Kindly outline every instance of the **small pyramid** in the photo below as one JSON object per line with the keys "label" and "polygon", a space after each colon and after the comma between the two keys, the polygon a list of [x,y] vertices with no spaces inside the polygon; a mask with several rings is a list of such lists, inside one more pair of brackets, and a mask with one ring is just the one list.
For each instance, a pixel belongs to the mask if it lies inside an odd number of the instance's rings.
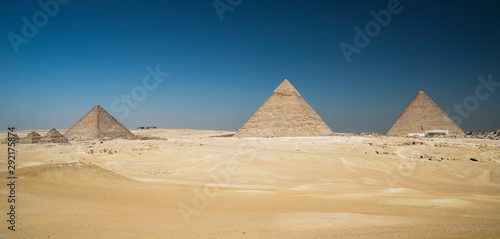
{"label": "small pyramid", "polygon": [[21,145],[22,144],[26,144],[37,143],[41,138],[40,134],[39,134],[34,131],[32,131],[24,138],[20,140]]}
{"label": "small pyramid", "polygon": [[333,135],[332,131],[321,118],[307,103],[289,81],[285,79],[276,89],[268,99],[250,118],[237,132],[236,137],[289,137],[312,136],[322,136]]}
{"label": "small pyramid", "polygon": [[99,105],[97,105],[92,109],[68,130],[64,135],[67,139],[72,140],[84,140],[91,139],[108,138],[112,138],[133,137],[134,135]]}
{"label": "small pyramid", "polygon": [[420,91],[401,114],[389,130],[388,130],[387,135],[403,135],[405,136],[415,134],[424,135],[433,132],[445,132],[452,135],[464,135],[464,133],[460,127],[444,112],[441,109],[433,100],[422,91]]}
{"label": "small pyramid", "polygon": [[68,139],[59,132],[54,128],[53,128],[43,137],[37,142],[40,143],[68,143]]}
{"label": "small pyramid", "polygon": [[9,137],[7,137],[0,143],[3,144],[8,144],[10,142],[19,143],[21,139],[17,134],[13,134],[15,135],[11,137],[15,138],[14,139],[14,141],[9,141]]}

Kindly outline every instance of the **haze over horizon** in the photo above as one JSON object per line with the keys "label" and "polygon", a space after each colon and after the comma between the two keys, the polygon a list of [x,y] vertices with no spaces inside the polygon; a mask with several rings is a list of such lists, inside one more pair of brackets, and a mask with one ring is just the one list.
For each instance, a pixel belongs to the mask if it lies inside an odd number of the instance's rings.
{"label": "haze over horizon", "polygon": [[[466,130],[477,129],[500,130],[500,28],[500,2],[430,1],[391,0],[335,2],[325,1],[290,1],[283,3],[260,1],[178,1],[174,2],[152,1],[123,1],[119,3],[92,1],[45,0],[37,1],[20,0],[15,3],[4,3],[0,17],[0,26],[4,35],[0,44],[0,81],[3,91],[0,95],[0,125],[6,130],[8,126],[16,126],[19,130],[56,128],[68,129],[96,105],[100,105],[129,129],[152,125],[164,128],[238,130],[267,99],[284,79],[288,79],[307,102],[334,132],[386,132],[418,92],[422,90]],[[355,51],[346,55],[341,49]]]}

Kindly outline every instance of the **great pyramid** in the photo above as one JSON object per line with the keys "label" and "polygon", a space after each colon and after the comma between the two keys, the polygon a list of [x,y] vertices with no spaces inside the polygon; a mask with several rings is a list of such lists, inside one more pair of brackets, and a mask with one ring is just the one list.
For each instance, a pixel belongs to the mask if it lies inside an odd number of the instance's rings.
{"label": "great pyramid", "polygon": [[40,143],[68,143],[68,139],[59,132],[54,128],[53,128],[43,137],[37,142]]}
{"label": "great pyramid", "polygon": [[464,135],[464,133],[460,127],[444,112],[441,109],[433,100],[422,91],[420,91],[413,99],[388,131],[386,135],[396,135],[405,136],[413,134],[422,135],[437,133],[443,133],[453,135]]}
{"label": "great pyramid", "polygon": [[37,133],[33,131],[34,132],[30,132],[26,137],[21,139],[20,142],[22,144],[26,144],[37,143],[41,138],[40,134]]}
{"label": "great pyramid", "polygon": [[273,93],[267,100],[250,118],[237,132],[236,137],[289,137],[312,136],[322,136],[333,135],[332,131],[321,118],[307,103],[289,81],[285,79],[276,89]]}
{"label": "great pyramid", "polygon": [[97,105],[92,109],[68,130],[64,135],[67,139],[72,140],[101,139],[104,138],[112,138],[133,137],[134,135],[99,105]]}

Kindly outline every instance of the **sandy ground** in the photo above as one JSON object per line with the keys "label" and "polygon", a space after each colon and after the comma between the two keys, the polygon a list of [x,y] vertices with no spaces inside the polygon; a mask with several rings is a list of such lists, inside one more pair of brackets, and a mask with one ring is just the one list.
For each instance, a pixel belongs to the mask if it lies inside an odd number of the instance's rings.
{"label": "sandy ground", "polygon": [[[122,140],[75,142],[67,145],[47,144],[17,144],[16,175],[16,232],[7,231],[8,194],[7,179],[7,144],[0,145],[0,179],[2,183],[0,198],[0,212],[3,216],[0,232],[0,238],[500,238],[500,141],[426,138],[421,139],[363,136],[347,136],[292,138],[255,138],[243,139],[224,137],[211,137],[235,133],[226,131],[175,129],[131,131],[135,134],[160,138],[153,140]],[[19,131],[19,136],[24,137],[29,131]],[[0,132],[0,139],[6,138],[7,132]],[[42,136],[49,130],[37,130]]]}

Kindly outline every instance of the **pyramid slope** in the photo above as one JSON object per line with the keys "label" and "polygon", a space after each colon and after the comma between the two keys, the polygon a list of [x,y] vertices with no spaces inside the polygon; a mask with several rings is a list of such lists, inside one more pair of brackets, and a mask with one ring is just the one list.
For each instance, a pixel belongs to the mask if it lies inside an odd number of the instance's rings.
{"label": "pyramid slope", "polygon": [[110,138],[114,138],[131,137],[134,135],[99,105],[97,105],[91,110],[76,123],[63,135],[70,140],[82,140],[89,139]]}
{"label": "pyramid slope", "polygon": [[53,128],[43,137],[37,142],[40,143],[68,143],[68,139],[59,132],[54,128]]}
{"label": "pyramid slope", "polygon": [[419,134],[424,134],[428,131],[437,130],[447,130],[449,134],[456,135],[464,135],[464,132],[460,128],[446,113],[442,111],[440,107],[421,90],[414,98],[387,132],[388,135],[398,135]]}
{"label": "pyramid slope", "polygon": [[237,132],[236,137],[289,137],[312,136],[322,136],[333,135],[332,131],[321,118],[307,103],[298,92],[286,79],[273,93],[268,99],[250,118]]}

